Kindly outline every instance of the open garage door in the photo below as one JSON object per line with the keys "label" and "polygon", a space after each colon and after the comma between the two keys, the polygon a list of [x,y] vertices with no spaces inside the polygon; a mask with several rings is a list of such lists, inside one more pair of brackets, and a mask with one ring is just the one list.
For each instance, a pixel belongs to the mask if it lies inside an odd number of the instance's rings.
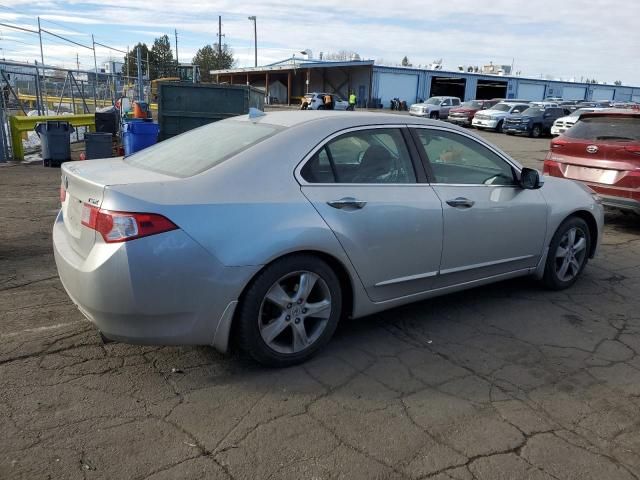
{"label": "open garage door", "polygon": [[562,90],[562,96],[563,100],[585,100],[586,96],[586,87],[564,86]]}
{"label": "open garage door", "polygon": [[453,77],[432,77],[430,95],[432,96],[451,96],[458,97],[464,101],[466,84],[466,79]]}
{"label": "open garage door", "polygon": [[614,96],[614,89],[608,88],[597,88],[597,87],[593,89],[592,98],[593,101],[609,100],[613,100]]}
{"label": "open garage door", "polygon": [[545,95],[545,85],[528,83],[519,83],[518,89],[517,98],[522,100],[537,101],[543,100]]}
{"label": "open garage door", "polygon": [[388,108],[392,99],[397,98],[405,101],[409,104],[415,103],[418,84],[418,75],[414,74],[392,73],[380,73],[378,79],[378,94],[384,107]]}
{"label": "open garage door", "polygon": [[507,89],[508,81],[478,80],[475,99],[494,99],[496,98],[505,99],[507,94]]}

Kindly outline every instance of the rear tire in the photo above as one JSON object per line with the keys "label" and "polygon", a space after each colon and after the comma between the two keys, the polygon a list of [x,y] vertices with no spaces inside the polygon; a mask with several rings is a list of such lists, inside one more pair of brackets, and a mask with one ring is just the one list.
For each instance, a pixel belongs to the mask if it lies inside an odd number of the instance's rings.
{"label": "rear tire", "polygon": [[587,264],[591,245],[591,235],[587,224],[583,219],[576,217],[570,217],[559,226],[551,241],[546,261],[543,282],[547,288],[554,290],[563,290],[573,285]]}
{"label": "rear tire", "polygon": [[305,253],[282,258],[269,265],[255,277],[244,294],[238,309],[236,334],[239,347],[261,364],[273,367],[286,367],[304,362],[325,346],[334,333],[341,315],[342,295],[339,279],[329,265],[317,257]]}

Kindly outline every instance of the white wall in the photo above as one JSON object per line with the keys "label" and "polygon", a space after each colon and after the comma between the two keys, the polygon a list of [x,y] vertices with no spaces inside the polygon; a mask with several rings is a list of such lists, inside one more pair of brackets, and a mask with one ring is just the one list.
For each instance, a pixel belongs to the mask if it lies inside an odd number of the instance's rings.
{"label": "white wall", "polygon": [[406,101],[408,104],[415,103],[418,84],[418,76],[415,72],[407,73],[384,73],[382,72],[378,74],[378,89],[377,94],[380,98],[384,108],[388,108],[390,100],[396,97]]}

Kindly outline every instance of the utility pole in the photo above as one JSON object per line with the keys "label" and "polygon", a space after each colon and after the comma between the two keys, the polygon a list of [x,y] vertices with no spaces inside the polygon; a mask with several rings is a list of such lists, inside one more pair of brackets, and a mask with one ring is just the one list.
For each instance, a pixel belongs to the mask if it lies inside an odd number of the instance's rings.
{"label": "utility pole", "polygon": [[141,50],[139,44],[136,49],[137,63],[137,68],[138,90],[138,101],[142,102],[144,96],[142,80]]}
{"label": "utility pole", "polygon": [[80,68],[79,55],[80,54],[76,53],[76,62],[77,70],[78,72]]}
{"label": "utility pole", "polygon": [[221,20],[221,16],[219,16],[219,21],[218,40],[218,52],[219,58],[221,58],[222,50],[222,31],[221,24],[222,26]]}
{"label": "utility pole", "polygon": [[177,29],[174,29],[175,37],[175,41],[176,59],[176,64],[179,65],[178,48],[178,36]]}
{"label": "utility pole", "polygon": [[257,55],[257,17],[255,16],[249,16],[248,19],[254,22],[254,51],[255,59],[254,66],[256,67],[258,66]]}
{"label": "utility pole", "polygon": [[38,15],[38,29],[39,39],[41,58],[41,62],[43,66],[44,64],[43,51],[42,36],[42,32],[40,24],[40,18]]}
{"label": "utility pole", "polygon": [[127,70],[127,84],[129,83],[130,79],[130,53],[129,46],[127,46],[126,66]]}
{"label": "utility pole", "polygon": [[96,55],[95,46],[95,41],[93,33],[92,36],[92,44],[93,48],[94,64],[95,73],[94,94],[94,108],[97,108],[97,98],[98,76],[98,72]]}

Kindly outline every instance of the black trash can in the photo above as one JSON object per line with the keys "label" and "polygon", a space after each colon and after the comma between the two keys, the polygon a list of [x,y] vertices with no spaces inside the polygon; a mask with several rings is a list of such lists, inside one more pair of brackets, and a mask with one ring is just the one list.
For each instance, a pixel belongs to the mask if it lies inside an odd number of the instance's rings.
{"label": "black trash can", "polygon": [[75,130],[68,122],[62,121],[47,121],[42,123],[38,123],[34,129],[40,138],[43,162],[44,166],[59,166],[63,162],[71,159],[70,136]]}
{"label": "black trash can", "polygon": [[95,128],[96,132],[101,132],[110,133],[115,136],[119,130],[119,119],[118,110],[114,107],[104,107],[96,110],[95,115]]}
{"label": "black trash can", "polygon": [[84,137],[85,141],[85,156],[86,160],[106,158],[112,157],[112,134],[107,132],[95,132],[91,133],[85,133]]}

